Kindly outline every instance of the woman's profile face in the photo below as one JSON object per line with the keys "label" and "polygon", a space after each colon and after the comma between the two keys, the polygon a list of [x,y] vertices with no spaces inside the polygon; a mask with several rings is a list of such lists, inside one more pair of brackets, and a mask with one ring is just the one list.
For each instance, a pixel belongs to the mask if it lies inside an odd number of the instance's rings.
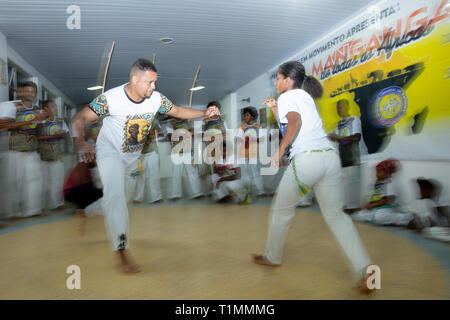
{"label": "woman's profile face", "polygon": [[287,82],[288,78],[285,78],[281,73],[277,72],[277,78],[275,83],[275,87],[278,93],[280,93],[280,94],[285,92],[289,89],[288,88]]}

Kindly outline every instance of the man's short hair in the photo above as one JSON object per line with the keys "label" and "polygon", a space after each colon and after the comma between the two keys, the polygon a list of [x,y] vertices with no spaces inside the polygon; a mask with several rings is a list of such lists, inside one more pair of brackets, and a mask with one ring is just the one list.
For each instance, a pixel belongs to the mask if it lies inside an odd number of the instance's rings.
{"label": "man's short hair", "polygon": [[340,99],[337,103],[337,104],[341,104],[345,107],[348,107],[349,105],[349,101],[346,99]]}
{"label": "man's short hair", "polygon": [[219,110],[221,110],[221,106],[219,102],[217,101],[212,101],[208,103],[206,107],[206,109],[207,109],[212,106],[216,106]]}
{"label": "man's short hair", "polygon": [[44,100],[46,101],[42,101],[42,107],[46,107],[48,104],[53,103],[55,102],[52,100]]}
{"label": "man's short hair", "polygon": [[18,85],[18,88],[33,87],[37,93],[37,85],[32,81],[27,81]]}
{"label": "man's short hair", "polygon": [[132,73],[134,70],[147,71],[152,71],[156,73],[157,73],[157,71],[155,65],[150,61],[146,59],[137,59],[132,66],[131,71]]}

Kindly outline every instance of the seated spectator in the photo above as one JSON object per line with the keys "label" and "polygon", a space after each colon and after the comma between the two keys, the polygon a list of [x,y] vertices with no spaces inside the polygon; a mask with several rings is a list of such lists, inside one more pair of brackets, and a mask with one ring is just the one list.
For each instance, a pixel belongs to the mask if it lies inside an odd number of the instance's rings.
{"label": "seated spectator", "polygon": [[374,191],[368,203],[362,208],[364,209],[351,215],[354,220],[370,222],[383,225],[387,225],[406,226],[413,220],[414,216],[408,213],[402,213],[395,210],[396,206],[395,201],[396,199],[392,181],[392,176],[399,168],[399,162],[394,159],[388,159],[379,163],[376,167],[376,181],[374,187]]}
{"label": "seated spectator", "polygon": [[[419,178],[416,181],[419,187],[420,193],[420,198],[414,201],[407,206],[407,210],[414,215],[414,218],[407,227],[417,230],[422,230],[431,227],[448,227],[448,223],[447,216],[442,213],[444,206],[440,206],[437,202],[439,197],[439,190],[437,185],[430,180]],[[437,208],[443,208],[440,210]]]}

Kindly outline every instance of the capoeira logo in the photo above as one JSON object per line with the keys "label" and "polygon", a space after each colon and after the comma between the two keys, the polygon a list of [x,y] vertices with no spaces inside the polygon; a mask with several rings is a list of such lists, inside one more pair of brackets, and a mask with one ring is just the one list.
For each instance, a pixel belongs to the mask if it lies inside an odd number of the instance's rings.
{"label": "capoeira logo", "polygon": [[382,127],[388,127],[393,125],[399,122],[403,118],[406,113],[408,102],[407,96],[402,88],[397,86],[390,86],[380,91],[374,96],[374,100],[372,104],[372,114],[374,122],[377,126]]}
{"label": "capoeira logo", "polygon": [[[33,109],[25,109],[18,112],[16,118],[16,122],[24,122],[32,120],[36,118],[36,111]],[[28,125],[22,126],[19,129],[24,132],[26,132],[30,134],[34,134],[36,132],[37,124],[38,123],[33,123]]]}
{"label": "capoeira logo", "polygon": [[142,150],[147,136],[151,127],[152,121],[154,117],[154,114],[147,114],[143,115],[128,116],[124,128],[124,141],[122,147],[122,152],[133,152],[137,151]]}

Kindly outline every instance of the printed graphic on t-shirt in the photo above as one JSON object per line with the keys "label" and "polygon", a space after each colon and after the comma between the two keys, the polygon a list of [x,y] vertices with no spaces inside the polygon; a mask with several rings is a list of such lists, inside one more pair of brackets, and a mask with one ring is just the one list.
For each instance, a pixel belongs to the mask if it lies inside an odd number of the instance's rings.
{"label": "printed graphic on t-shirt", "polygon": [[106,97],[103,95],[101,95],[96,98],[89,104],[89,108],[100,117],[104,117],[108,115],[109,115],[109,108]]}
{"label": "printed graphic on t-shirt", "polygon": [[166,114],[173,108],[173,103],[166,97],[162,95],[161,96],[161,106],[159,110],[158,111],[159,113]]}
{"label": "printed graphic on t-shirt", "polygon": [[[345,137],[351,136],[352,135],[353,127],[353,118],[349,118],[344,120],[339,121],[338,126],[338,136]],[[343,141],[339,143],[342,144],[348,144],[352,143],[351,141],[345,142],[347,141]]]}
{"label": "printed graphic on t-shirt", "polygon": [[[47,139],[49,140],[40,141],[39,146],[39,151],[41,158],[41,160],[46,161],[54,161],[61,160],[62,157],[60,145],[60,139]],[[56,134],[63,130],[63,124],[62,119],[58,119],[54,121],[47,121],[42,124],[40,128],[40,135],[45,136],[51,136]]]}
{"label": "printed graphic on t-shirt", "polygon": [[[16,115],[16,122],[24,122],[32,120],[36,118],[37,112],[33,109],[22,109],[24,110],[19,110]],[[19,129],[20,131],[25,132],[29,134],[36,134],[36,131],[37,123],[33,123],[28,125],[22,126]]]}
{"label": "printed graphic on t-shirt", "polygon": [[225,127],[222,120],[220,119],[216,119],[218,120],[206,120],[204,128],[205,131],[210,130],[214,130],[213,133],[216,134],[224,134],[225,132]]}
{"label": "printed graphic on t-shirt", "polygon": [[[36,151],[38,147],[37,138],[36,139],[37,129],[37,123],[33,123],[29,125],[22,126],[17,130],[12,131],[10,137],[9,146],[10,150],[21,152],[29,152]],[[16,123],[18,123],[32,120],[36,118],[37,112],[35,109],[29,109],[25,107],[22,103],[15,104],[17,109],[16,116]]]}
{"label": "printed graphic on t-shirt", "polygon": [[243,131],[244,131],[245,143],[247,150],[249,146],[249,142],[250,138],[258,138],[258,128],[255,126],[250,126],[252,125],[245,127]]}
{"label": "printed graphic on t-shirt", "polygon": [[142,115],[127,116],[124,128],[124,141],[122,147],[122,152],[133,152],[142,150],[151,126],[152,121],[154,117],[154,114],[146,114]]}

